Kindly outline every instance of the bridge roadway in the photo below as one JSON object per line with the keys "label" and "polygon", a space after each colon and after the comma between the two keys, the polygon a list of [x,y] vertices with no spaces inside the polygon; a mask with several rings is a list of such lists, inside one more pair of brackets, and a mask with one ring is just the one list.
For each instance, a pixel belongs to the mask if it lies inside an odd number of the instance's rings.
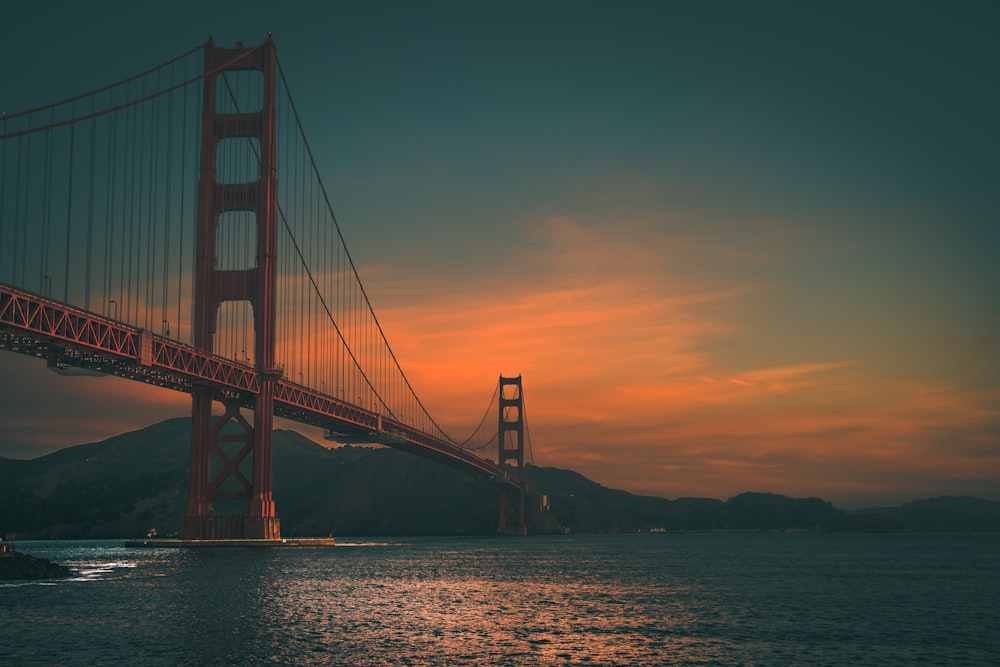
{"label": "bridge roadway", "polygon": [[[189,393],[195,388],[211,388],[237,400],[243,407],[252,408],[258,385],[258,371],[252,366],[205,352],[171,339],[0,282],[0,348],[45,359],[53,370],[67,372],[74,368],[130,379]],[[326,429],[333,438],[355,443],[378,443],[415,453],[479,477],[488,477],[517,488],[522,484],[505,469],[446,440],[364,408],[280,378],[275,386],[274,415]]]}

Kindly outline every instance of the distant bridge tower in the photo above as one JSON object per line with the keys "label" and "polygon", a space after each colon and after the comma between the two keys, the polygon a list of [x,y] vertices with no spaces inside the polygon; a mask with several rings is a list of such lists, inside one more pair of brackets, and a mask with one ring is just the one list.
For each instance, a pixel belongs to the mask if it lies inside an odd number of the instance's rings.
{"label": "distant bridge tower", "polygon": [[[520,483],[518,487],[502,486],[500,493],[500,505],[498,533],[527,535],[525,514],[524,455],[524,421],[523,400],[521,376],[512,378],[500,376],[499,383],[498,465],[503,468],[509,461],[515,465],[517,478]],[[517,528],[513,528],[515,521]]]}
{"label": "distant bridge tower", "polygon": [[[194,341],[196,348],[212,353],[219,308],[223,302],[247,301],[253,309],[255,362],[259,386],[255,396],[197,388],[193,391],[190,493],[181,533],[182,539],[279,539],[280,527],[272,495],[272,431],[275,385],[281,374],[275,363],[275,311],[277,194],[275,93],[276,89],[276,50],[270,38],[257,48],[222,49],[209,42],[204,51],[204,83],[196,242]],[[256,266],[226,271],[217,267],[217,229],[222,212],[248,211],[256,215]],[[225,94],[220,77],[233,70],[261,71],[261,108],[220,114],[217,99]],[[249,182],[231,183],[219,182],[219,145],[223,140],[258,141],[254,163],[259,159],[259,177]],[[216,516],[212,507],[216,500],[247,500],[248,506],[244,516]],[[211,406],[216,399],[223,404],[226,413],[213,423]],[[252,425],[241,413],[241,406],[253,406]],[[233,173],[232,165],[222,164],[222,173]],[[251,454],[252,470],[244,463]]]}

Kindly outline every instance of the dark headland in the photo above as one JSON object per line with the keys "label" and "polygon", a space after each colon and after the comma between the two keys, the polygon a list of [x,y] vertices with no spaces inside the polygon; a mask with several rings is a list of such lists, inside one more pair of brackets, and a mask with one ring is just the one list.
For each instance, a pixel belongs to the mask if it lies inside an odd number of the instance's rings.
{"label": "dark headland", "polygon": [[8,543],[0,543],[0,580],[6,581],[17,580],[31,580],[63,578],[71,576],[72,572],[69,568],[46,559],[25,554],[12,549]]}

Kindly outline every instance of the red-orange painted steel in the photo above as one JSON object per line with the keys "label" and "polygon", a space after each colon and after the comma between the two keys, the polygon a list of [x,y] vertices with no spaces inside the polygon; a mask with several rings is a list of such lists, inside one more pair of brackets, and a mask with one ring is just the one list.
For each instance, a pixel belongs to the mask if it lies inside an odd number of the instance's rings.
{"label": "red-orange painted steel", "polygon": [[[498,454],[498,465],[502,470],[509,460],[514,463],[517,474],[516,496],[512,498],[506,490],[501,490],[498,532],[507,533],[512,531],[510,524],[512,519],[517,521],[517,534],[526,535],[524,467],[524,421],[522,383],[520,375],[512,378],[499,377]],[[512,446],[507,446],[508,436],[513,441]]]}
{"label": "red-orange painted steel", "polygon": [[[281,373],[275,369],[275,306],[277,201],[275,95],[276,91],[276,51],[270,39],[255,48],[222,49],[210,43],[205,46],[201,158],[197,221],[194,339],[196,349],[213,352],[217,312],[223,302],[245,300],[251,304],[254,315],[256,389],[253,402],[254,420],[249,429],[247,445],[236,460],[227,457],[219,446],[222,424],[240,420],[238,405],[235,412],[227,407],[226,414],[213,424],[199,418],[192,421],[192,457],[200,460],[191,469],[190,497],[182,538],[202,539],[212,532],[212,502],[233,496],[219,489],[230,478],[242,486],[249,486],[249,503],[243,525],[245,533],[227,537],[276,539],[280,537],[272,490],[272,437],[275,387]],[[252,269],[222,270],[215,267],[217,230],[220,213],[233,210],[251,211],[256,214],[257,231],[256,266]],[[220,113],[216,107],[217,81],[229,69],[262,71],[262,103],[259,113]],[[259,141],[260,178],[254,182],[230,184],[218,182],[217,149],[221,140],[234,137],[255,138]],[[214,455],[223,465],[220,474],[206,487],[206,466],[202,463]],[[220,396],[198,394],[193,397],[193,413],[204,409],[203,402]],[[252,451],[252,473],[239,467],[240,461]],[[194,497],[204,492],[206,499]]]}
{"label": "red-orange painted steel", "polygon": [[[0,348],[48,359],[58,364],[83,368],[198,395],[222,396],[237,402],[243,407],[252,407],[258,391],[259,375],[255,369],[245,364],[204,352],[178,342],[0,282]],[[450,442],[364,408],[281,378],[275,382],[274,413],[294,421],[310,424],[335,432],[348,431],[355,434],[354,442],[377,442],[419,453],[471,473],[496,478],[515,488],[524,483],[505,469]],[[147,366],[142,363],[139,339],[151,338],[152,357]],[[205,415],[201,415],[199,406],[192,411],[194,420],[210,423],[210,400]]]}

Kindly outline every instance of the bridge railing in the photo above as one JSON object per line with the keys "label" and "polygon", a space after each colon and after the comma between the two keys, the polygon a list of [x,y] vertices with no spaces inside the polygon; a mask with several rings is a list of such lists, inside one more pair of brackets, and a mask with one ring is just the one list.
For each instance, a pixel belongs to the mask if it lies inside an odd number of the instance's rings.
{"label": "bridge railing", "polygon": [[[188,392],[195,386],[210,387],[240,397],[239,402],[250,408],[258,386],[258,372],[252,366],[200,351],[193,347],[5,284],[0,282],[0,348],[49,359],[51,364],[82,368]],[[276,415],[325,428],[345,442],[382,444],[413,451],[448,464],[500,479],[515,486],[519,482],[505,469],[452,442],[376,412],[284,379],[277,383],[275,398]]]}

